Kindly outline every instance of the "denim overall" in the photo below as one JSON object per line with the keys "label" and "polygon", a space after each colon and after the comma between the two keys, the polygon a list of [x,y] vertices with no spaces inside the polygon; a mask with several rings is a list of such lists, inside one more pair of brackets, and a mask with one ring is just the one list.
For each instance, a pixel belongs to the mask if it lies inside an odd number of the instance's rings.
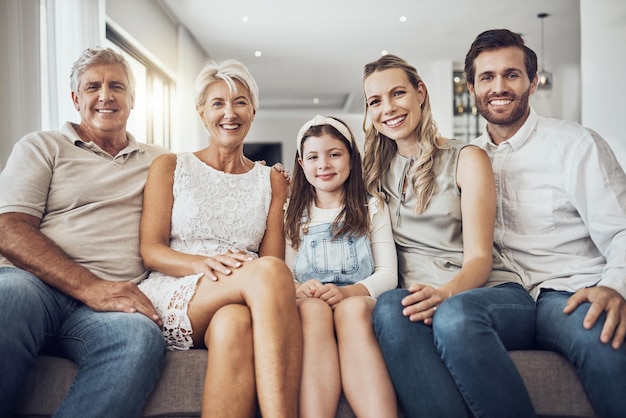
{"label": "denim overall", "polygon": [[309,227],[306,234],[301,234],[301,243],[294,264],[293,270],[297,280],[301,283],[311,279],[316,279],[325,284],[327,283],[342,286],[354,284],[370,276],[374,270],[374,263],[369,240],[367,235],[355,237],[338,237],[332,240],[331,223]]}

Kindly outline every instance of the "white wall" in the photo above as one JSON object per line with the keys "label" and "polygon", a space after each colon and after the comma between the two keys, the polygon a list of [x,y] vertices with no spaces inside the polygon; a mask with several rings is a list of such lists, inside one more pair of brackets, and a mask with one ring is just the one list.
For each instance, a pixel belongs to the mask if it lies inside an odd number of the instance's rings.
{"label": "white wall", "polygon": [[538,90],[535,94],[531,96],[530,102],[535,111],[541,116],[557,118],[579,123],[581,122],[581,107],[580,103],[581,93],[581,79],[580,68],[577,64],[568,66],[549,69],[553,74],[553,87],[549,90]]}
{"label": "white wall", "polygon": [[178,63],[176,101],[175,106],[171,148],[173,152],[188,151],[194,151],[205,147],[208,142],[208,135],[196,111],[193,86],[197,75],[207,60],[205,53],[200,48],[184,27],[178,27],[178,36],[177,59]]}
{"label": "white wall", "polygon": [[177,29],[176,25],[159,4],[153,0],[106,0],[106,15],[127,32],[145,48],[158,58],[167,68],[173,71],[177,71]]}
{"label": "white wall", "polygon": [[626,77],[623,72],[626,66],[626,2],[621,0],[580,0],[581,14],[581,62],[582,84],[582,124],[594,130],[604,137],[611,146],[622,166],[626,168]]}
{"label": "white wall", "polygon": [[453,121],[453,62],[449,61],[440,61],[424,64],[420,64],[418,69],[421,77],[428,88],[433,117],[437,124],[440,132],[444,137],[452,138],[454,130]]}

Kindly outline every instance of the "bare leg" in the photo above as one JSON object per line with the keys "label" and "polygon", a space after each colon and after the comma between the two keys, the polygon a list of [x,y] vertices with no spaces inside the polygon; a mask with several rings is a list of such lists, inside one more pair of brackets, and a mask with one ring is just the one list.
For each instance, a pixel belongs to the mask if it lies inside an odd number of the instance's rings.
{"label": "bare leg", "polygon": [[284,261],[274,257],[262,257],[256,260],[244,263],[242,267],[235,269],[230,276],[217,275],[221,278],[216,282],[206,279],[200,281],[196,293],[190,302],[188,313],[195,334],[204,332],[216,311],[220,308],[229,304],[246,305],[251,312],[254,355],[254,366],[258,401],[263,416],[279,418],[284,417],[292,418],[298,415],[298,397],[302,363],[302,334],[295,301],[295,292],[291,273]]}
{"label": "bare leg", "polygon": [[338,354],[333,321],[333,313],[329,305],[320,299],[313,298],[297,299],[298,310],[301,319],[304,341],[302,379],[300,397],[300,418],[335,418],[341,392],[341,385]]}
{"label": "bare leg", "polygon": [[253,354],[252,321],[249,309],[243,305],[232,304],[219,309],[214,315],[204,336],[204,344],[208,349],[208,363],[204,383],[202,405],[202,417],[254,417],[256,408],[256,393]]}
{"label": "bare leg", "polygon": [[355,296],[343,300],[335,309],[335,325],[339,350],[340,366],[344,393],[352,409],[357,417],[397,418],[397,403],[394,390],[379,346],[375,336],[371,321],[375,302],[374,298]]}

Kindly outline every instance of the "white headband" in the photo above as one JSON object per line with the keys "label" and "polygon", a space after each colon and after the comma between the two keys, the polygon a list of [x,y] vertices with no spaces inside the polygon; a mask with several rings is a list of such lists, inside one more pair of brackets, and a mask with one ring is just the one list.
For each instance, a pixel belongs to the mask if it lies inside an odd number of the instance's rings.
{"label": "white headband", "polygon": [[298,156],[300,156],[303,137],[308,130],[313,126],[330,125],[339,131],[346,139],[351,147],[351,142],[352,136],[347,126],[337,120],[333,118],[325,117],[318,114],[312,119],[304,124],[298,133],[297,140],[297,150]]}

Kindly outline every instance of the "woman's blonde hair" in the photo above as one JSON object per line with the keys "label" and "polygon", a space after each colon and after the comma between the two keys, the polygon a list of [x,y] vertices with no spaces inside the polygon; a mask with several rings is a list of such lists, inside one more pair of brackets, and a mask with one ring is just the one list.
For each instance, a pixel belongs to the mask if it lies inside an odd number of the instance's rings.
{"label": "woman's blonde hair", "polygon": [[[415,68],[398,56],[388,54],[371,63],[366,64],[364,68],[363,83],[373,73],[395,68],[403,70],[412,86],[417,89],[421,83],[425,93],[425,97],[421,107],[421,119],[416,128],[416,135],[418,139],[416,143],[417,158],[410,168],[407,174],[409,184],[417,198],[415,213],[423,213],[431,199],[435,189],[435,180],[433,169],[436,153],[445,147],[438,145],[437,140],[439,135],[437,126],[432,117],[432,112],[427,88]],[[368,117],[368,104],[366,99],[363,127],[365,135],[363,167],[365,184],[368,194],[388,200],[382,188],[382,178],[385,172],[389,169],[391,161],[397,151],[397,145],[395,141],[385,136],[377,131]]]}
{"label": "woman's blonde hair", "polygon": [[252,101],[253,109],[257,110],[259,106],[259,90],[256,82],[245,65],[240,62],[233,59],[227,59],[220,62],[211,60],[207,62],[198,75],[195,82],[195,102],[197,107],[205,106],[207,89],[214,81],[223,80],[226,84],[231,92],[236,90],[235,80],[241,82],[248,91]]}

